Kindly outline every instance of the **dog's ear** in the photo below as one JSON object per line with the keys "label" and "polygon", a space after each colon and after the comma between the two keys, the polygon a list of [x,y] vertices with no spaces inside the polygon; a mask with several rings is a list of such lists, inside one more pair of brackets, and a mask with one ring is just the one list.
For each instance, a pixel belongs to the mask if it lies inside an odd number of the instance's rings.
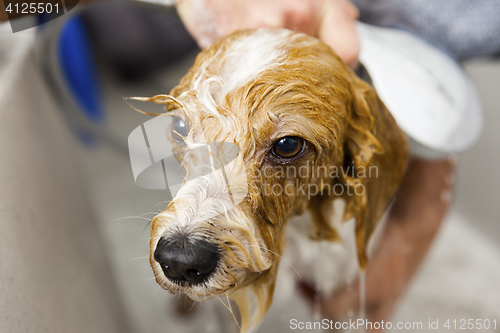
{"label": "dog's ear", "polygon": [[356,221],[356,236],[360,268],[365,268],[367,261],[367,247],[370,236],[394,197],[406,169],[408,158],[408,147],[406,137],[372,87],[352,74],[352,100],[350,117],[347,117],[347,126],[343,150],[344,155],[343,168],[343,183],[350,192],[343,193],[346,204],[344,220],[354,217]]}
{"label": "dog's ear", "polygon": [[[368,84],[352,74],[351,79],[351,93],[352,99],[349,104],[345,120],[345,131],[342,149],[343,155],[343,160],[338,167],[342,170],[335,181],[335,185],[341,184],[343,191],[341,197],[345,202],[344,221],[354,217],[356,221],[356,236],[360,268],[365,268],[367,261],[367,247],[369,238],[375,227],[390,204],[405,171],[408,157],[408,151],[406,137],[382,102],[373,88]],[[328,222],[328,216],[331,216],[332,202],[336,197],[332,194],[313,201],[311,208],[314,223],[313,238],[334,240],[339,237],[336,232]]]}

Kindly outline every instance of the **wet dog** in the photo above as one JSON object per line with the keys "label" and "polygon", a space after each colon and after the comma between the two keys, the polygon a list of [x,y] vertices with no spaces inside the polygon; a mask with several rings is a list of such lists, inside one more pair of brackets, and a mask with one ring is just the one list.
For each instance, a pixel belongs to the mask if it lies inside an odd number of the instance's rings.
{"label": "wet dog", "polygon": [[[279,263],[285,247],[285,232],[289,218],[309,211],[312,218],[311,228],[303,228],[303,238],[340,244],[345,241],[339,230],[343,221],[353,220],[354,264],[362,269],[367,265],[367,242],[395,194],[406,167],[408,152],[406,138],[371,86],[356,76],[326,44],[305,34],[276,29],[242,30],[222,39],[200,53],[191,69],[170,94],[143,99],[166,105],[168,116],[174,117],[167,135],[174,145],[175,153],[185,174],[185,181],[167,208],[153,219],[150,246],[150,262],[158,283],[172,293],[182,293],[198,301],[225,294],[236,301],[241,314],[241,331],[249,331],[256,327],[266,313],[272,301]],[[337,265],[335,258],[330,258],[331,266]]]}

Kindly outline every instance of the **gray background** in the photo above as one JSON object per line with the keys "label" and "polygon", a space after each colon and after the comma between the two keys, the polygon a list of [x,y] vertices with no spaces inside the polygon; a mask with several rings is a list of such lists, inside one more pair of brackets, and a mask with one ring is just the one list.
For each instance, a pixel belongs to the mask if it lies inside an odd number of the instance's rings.
{"label": "gray background", "polygon": [[[179,317],[174,310],[177,298],[159,289],[153,280],[148,261],[148,220],[165,207],[162,191],[141,190],[134,185],[127,154],[105,145],[87,149],[78,143],[63,122],[66,109],[58,107],[58,98],[50,99],[49,92],[34,84],[45,79],[40,70],[40,54],[33,46],[33,31],[12,35],[9,26],[0,26],[0,64],[1,152],[0,175],[4,176],[0,194],[1,210],[0,247],[2,258],[0,265],[0,314],[0,332],[40,331],[40,327],[47,327],[50,332],[86,332],[91,321],[94,332],[121,332],[115,320],[129,318],[128,328],[138,333],[181,332],[224,332],[224,327],[232,325],[230,317],[219,301],[196,305],[190,318]],[[394,320],[419,320],[455,318],[479,318],[500,319],[500,249],[500,203],[499,149],[500,135],[500,63],[485,60],[466,63],[466,68],[478,90],[483,102],[486,122],[483,134],[475,146],[459,156],[457,189],[453,207],[424,265],[398,307]],[[111,79],[105,70],[100,74],[109,118],[106,130],[124,144],[130,131],[150,118],[132,111],[122,100],[122,96],[149,95],[166,92],[189,67],[192,57],[139,85],[126,85]],[[310,309],[293,293],[290,300],[278,296],[260,332],[289,332],[289,319],[311,320]],[[101,262],[90,271],[81,265],[89,260],[73,243],[84,238],[83,247],[90,247],[109,262],[104,266]],[[38,222],[35,228],[31,214],[22,215],[34,207],[47,207],[44,200],[51,202],[50,212],[58,211],[58,207],[66,207],[61,213],[41,215],[39,210],[33,210]],[[62,183],[81,188],[90,208],[79,211],[87,205],[80,198],[64,193],[71,190]],[[79,291],[69,285],[61,291],[55,287],[76,276],[83,279]],[[92,320],[83,320],[77,309],[85,308]],[[39,277],[37,267],[44,267],[44,278]],[[17,89],[12,89],[13,79],[22,83]],[[100,237],[105,245],[92,245]],[[24,239],[31,239],[30,246],[25,246]],[[32,176],[15,178],[12,174]],[[30,261],[17,260],[17,255]],[[61,183],[47,181],[56,178]]]}

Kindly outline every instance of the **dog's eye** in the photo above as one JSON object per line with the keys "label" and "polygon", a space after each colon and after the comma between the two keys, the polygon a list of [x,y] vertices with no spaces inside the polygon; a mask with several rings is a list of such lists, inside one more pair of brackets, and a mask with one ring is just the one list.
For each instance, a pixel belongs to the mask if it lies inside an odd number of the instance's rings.
{"label": "dog's eye", "polygon": [[285,137],[281,138],[274,144],[272,152],[275,156],[283,158],[291,158],[297,155],[302,152],[304,145],[304,140],[298,137],[290,136]]}
{"label": "dog's eye", "polygon": [[175,117],[172,122],[172,136],[175,141],[179,142],[183,141],[183,137],[187,136],[189,131],[189,129],[186,123],[180,118]]}

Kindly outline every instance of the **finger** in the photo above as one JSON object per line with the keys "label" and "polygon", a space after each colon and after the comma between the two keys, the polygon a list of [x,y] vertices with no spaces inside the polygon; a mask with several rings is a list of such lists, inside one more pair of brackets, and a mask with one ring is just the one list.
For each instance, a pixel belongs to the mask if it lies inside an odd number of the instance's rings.
{"label": "finger", "polygon": [[340,57],[345,63],[352,67],[356,65],[358,60],[360,49],[360,43],[355,24],[358,13],[357,9],[353,5],[346,1],[342,0],[335,0],[331,1],[325,1],[322,12],[320,27],[318,33],[318,37],[331,47]]}
{"label": "finger", "polygon": [[213,6],[217,5],[217,2],[209,6],[205,1],[187,0],[178,0],[176,3],[176,9],[187,30],[196,41],[201,48],[205,48],[218,38],[217,33],[217,23]]}

